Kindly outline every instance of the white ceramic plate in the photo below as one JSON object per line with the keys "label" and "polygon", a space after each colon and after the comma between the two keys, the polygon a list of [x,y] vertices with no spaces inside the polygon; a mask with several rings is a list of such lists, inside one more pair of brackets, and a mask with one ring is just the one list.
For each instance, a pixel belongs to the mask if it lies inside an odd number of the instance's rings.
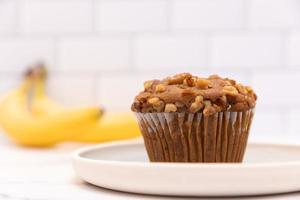
{"label": "white ceramic plate", "polygon": [[80,149],[73,154],[73,166],[78,175],[84,180],[92,184],[106,188],[122,191],[147,194],[186,196],[224,196],[247,195],[254,195],[300,191],[300,146],[272,144],[248,144],[245,162],[241,164],[219,164],[165,163],[148,163],[147,156],[142,141],[134,141],[108,143]]}

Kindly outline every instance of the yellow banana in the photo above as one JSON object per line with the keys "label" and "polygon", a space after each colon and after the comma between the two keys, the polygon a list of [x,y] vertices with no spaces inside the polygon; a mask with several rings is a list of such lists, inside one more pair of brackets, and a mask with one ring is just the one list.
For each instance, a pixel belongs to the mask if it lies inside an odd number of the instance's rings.
{"label": "yellow banana", "polygon": [[[74,126],[72,131],[69,129],[73,134],[72,140],[82,142],[101,142],[113,140],[133,138],[141,135],[137,123],[133,114],[129,112],[109,112],[105,114],[98,120],[82,126]],[[50,98],[46,96],[45,87],[45,76],[42,76],[42,78],[38,78],[35,83],[33,88],[34,88],[32,103],[31,107],[33,112],[38,116],[47,115],[55,113],[59,113],[60,111],[65,109],[64,107],[50,99]],[[42,72],[45,74],[45,71]]]}
{"label": "yellow banana", "polygon": [[96,123],[92,123],[85,126],[80,127],[76,130],[77,134],[74,134],[73,141],[86,142],[103,142],[115,140],[127,139],[141,136],[140,135],[140,131],[137,123],[135,118],[133,114],[129,112],[108,112],[103,115]]}
{"label": "yellow banana", "polygon": [[67,131],[68,129],[73,130],[74,126],[85,125],[97,121],[100,115],[100,108],[83,108],[72,110],[65,110],[55,114],[35,117],[29,110],[27,106],[28,102],[27,95],[32,81],[27,79],[21,86],[20,88],[8,94],[3,100],[1,105],[0,120],[2,127],[8,135],[18,143],[23,145],[38,146],[45,146],[52,145],[58,142],[69,140],[73,137],[72,132]]}

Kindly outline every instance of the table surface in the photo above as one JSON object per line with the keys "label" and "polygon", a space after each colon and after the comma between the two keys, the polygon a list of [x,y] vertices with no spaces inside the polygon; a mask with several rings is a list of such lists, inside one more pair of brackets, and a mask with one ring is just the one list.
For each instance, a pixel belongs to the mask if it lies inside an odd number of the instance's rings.
{"label": "table surface", "polygon": [[[52,148],[39,149],[31,148],[26,148],[14,145],[1,134],[0,139],[0,199],[27,200],[67,200],[86,199],[84,200],[95,199],[100,200],[111,199],[132,200],[137,199],[142,200],[151,199],[174,199],[174,197],[167,197],[143,195],[119,192],[97,187],[84,182],[77,177],[72,168],[70,155],[75,149],[88,145],[71,143],[65,144]],[[300,199],[300,192],[298,193],[276,195],[241,198],[244,199],[270,199],[274,200],[281,199]],[[176,198],[177,200],[186,199],[188,198]],[[204,199],[202,198],[190,198],[193,199]],[[209,198],[213,199],[217,198]]]}

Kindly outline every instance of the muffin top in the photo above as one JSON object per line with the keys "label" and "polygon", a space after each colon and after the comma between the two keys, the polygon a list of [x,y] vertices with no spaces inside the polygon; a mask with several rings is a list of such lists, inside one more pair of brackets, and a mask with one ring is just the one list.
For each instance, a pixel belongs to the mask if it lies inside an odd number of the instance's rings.
{"label": "muffin top", "polygon": [[207,78],[203,78],[192,75],[188,73],[182,73],[160,80],[149,80],[144,83],[144,91],[141,92],[136,96],[131,108],[135,112],[149,113],[160,112],[185,112],[196,113],[200,112],[206,115],[211,115],[217,112],[224,111],[245,111],[255,107],[257,97],[252,88],[238,83],[234,80],[227,78],[222,78],[217,75],[212,75]]}

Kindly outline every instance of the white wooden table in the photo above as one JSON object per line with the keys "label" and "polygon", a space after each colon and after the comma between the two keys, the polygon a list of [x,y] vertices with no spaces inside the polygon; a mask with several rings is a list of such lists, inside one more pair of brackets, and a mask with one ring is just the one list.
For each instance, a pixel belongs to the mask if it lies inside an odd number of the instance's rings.
{"label": "white wooden table", "polygon": [[[19,147],[14,145],[1,134],[0,137],[0,199],[15,200],[72,200],[82,199],[86,200],[93,199],[101,200],[108,199],[124,199],[128,200],[137,199],[175,199],[171,197],[166,197],[152,196],[133,194],[119,192],[96,187],[81,181],[75,174],[71,165],[70,153],[77,148],[86,145],[80,144],[66,144],[50,149],[32,149]],[[245,199],[300,199],[300,192],[298,193],[269,196],[242,198]],[[178,199],[187,199],[185,198],[175,198]]]}

